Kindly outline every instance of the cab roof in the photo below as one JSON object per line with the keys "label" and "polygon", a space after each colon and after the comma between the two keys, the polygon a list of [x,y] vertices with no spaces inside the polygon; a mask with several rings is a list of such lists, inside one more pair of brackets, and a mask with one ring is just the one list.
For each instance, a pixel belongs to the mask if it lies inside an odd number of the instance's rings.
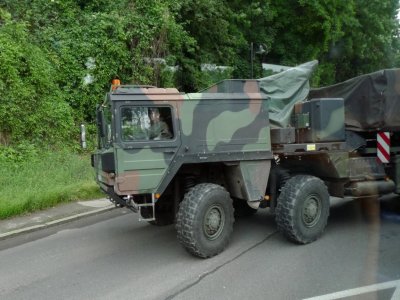
{"label": "cab roof", "polygon": [[172,95],[178,95],[181,93],[175,88],[158,88],[154,86],[146,85],[121,85],[117,86],[112,90],[110,92],[111,95],[167,95],[165,94]]}

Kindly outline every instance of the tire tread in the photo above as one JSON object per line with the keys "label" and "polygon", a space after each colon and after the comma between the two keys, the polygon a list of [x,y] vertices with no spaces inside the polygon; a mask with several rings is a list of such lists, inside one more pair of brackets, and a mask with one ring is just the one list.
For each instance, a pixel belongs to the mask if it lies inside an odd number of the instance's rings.
{"label": "tire tread", "polygon": [[[202,183],[193,187],[186,193],[178,211],[176,225],[177,236],[178,240],[188,252],[196,256],[204,258],[211,257],[223,251],[229,242],[229,239],[224,240],[222,248],[219,252],[215,253],[203,248],[198,242],[195,232],[195,229],[203,225],[196,222],[196,214],[204,196],[214,190],[219,190],[229,194],[223,187],[216,184],[208,183]],[[233,230],[233,221],[232,224],[226,224],[228,232],[228,236],[230,237]],[[230,201],[229,205],[232,205],[232,201],[229,196]],[[232,210],[232,220],[233,218],[233,208]]]}
{"label": "tire tread", "polygon": [[326,226],[329,213],[329,208],[327,213],[327,217],[319,224],[322,228],[317,234],[310,238],[303,235],[296,222],[295,209],[297,199],[305,186],[310,185],[314,185],[323,188],[327,196],[328,194],[328,204],[329,202],[329,194],[325,184],[324,184],[322,180],[316,177],[308,175],[296,175],[287,181],[283,188],[278,200],[276,211],[276,221],[279,231],[283,232],[286,237],[291,241],[300,244],[305,244],[313,242],[321,236]]}

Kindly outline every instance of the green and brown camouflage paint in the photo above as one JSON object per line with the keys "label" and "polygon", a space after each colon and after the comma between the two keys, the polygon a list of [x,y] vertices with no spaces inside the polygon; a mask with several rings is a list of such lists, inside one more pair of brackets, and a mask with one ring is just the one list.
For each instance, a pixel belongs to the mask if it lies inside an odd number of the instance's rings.
{"label": "green and brown camouflage paint", "polygon": [[[274,153],[290,158],[282,163],[289,168],[294,167],[297,172],[309,173],[307,166],[312,166],[316,176],[340,178],[347,177],[346,164],[348,154],[344,147],[344,140],[334,142],[324,151],[325,144],[317,144],[316,149],[308,147],[309,143],[319,143],[311,140],[302,142],[306,153],[298,153],[297,145],[286,145],[291,152],[272,149],[268,106],[269,96],[261,91],[259,80],[225,80],[199,93],[182,94],[175,88],[167,89],[148,87],[121,86],[107,95],[106,103],[112,111],[113,143],[109,150],[99,149],[94,159],[98,183],[103,187],[112,187],[114,192],[119,195],[130,195],[163,193],[182,167],[187,165],[223,163],[225,167],[225,177],[228,185],[228,189],[232,196],[250,201],[256,201],[264,198]],[[171,107],[173,139],[152,141],[124,141],[121,137],[121,108],[126,106],[159,107]],[[343,123],[337,124],[338,115],[343,114],[343,110],[331,112],[327,128],[323,128],[325,136],[336,135],[337,130],[343,130]],[[115,172],[102,172],[100,156],[106,151],[114,152]],[[324,156],[309,156],[316,153]]]}
{"label": "green and brown camouflage paint", "polygon": [[[227,93],[219,92],[218,87],[212,88],[218,92],[207,92],[188,94],[181,94],[175,89],[146,88],[132,87],[126,88],[122,87],[108,94],[107,101],[113,113],[113,130],[114,140],[111,148],[115,156],[115,172],[111,175],[103,171],[99,157],[105,150],[99,149],[95,157],[95,166],[98,182],[114,188],[115,193],[119,195],[155,193],[162,193],[182,166],[186,164],[200,164],[218,162],[224,162],[231,164],[230,168],[238,168],[245,189],[244,197],[249,200],[258,200],[263,197],[267,182],[272,157],[268,113],[262,102],[266,100],[258,89],[256,81],[238,81],[233,92]],[[170,140],[125,142],[121,139],[120,116],[120,108],[127,105],[148,106],[169,106],[172,111],[174,138]],[[249,163],[253,161],[261,164]]]}

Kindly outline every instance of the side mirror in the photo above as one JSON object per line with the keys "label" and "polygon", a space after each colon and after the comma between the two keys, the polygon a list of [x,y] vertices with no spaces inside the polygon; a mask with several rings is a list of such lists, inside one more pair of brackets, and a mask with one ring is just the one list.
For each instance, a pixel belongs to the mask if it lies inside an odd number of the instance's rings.
{"label": "side mirror", "polygon": [[97,124],[99,132],[100,137],[105,137],[105,129],[103,111],[99,109],[97,111]]}
{"label": "side mirror", "polygon": [[81,124],[80,127],[80,140],[82,149],[86,149],[87,148],[86,135],[86,129],[84,124]]}

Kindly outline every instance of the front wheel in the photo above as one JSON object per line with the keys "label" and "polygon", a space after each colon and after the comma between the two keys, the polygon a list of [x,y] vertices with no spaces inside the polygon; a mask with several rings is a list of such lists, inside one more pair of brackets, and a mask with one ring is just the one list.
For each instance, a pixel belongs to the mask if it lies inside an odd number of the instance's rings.
{"label": "front wheel", "polygon": [[278,200],[276,211],[276,221],[279,229],[291,241],[301,244],[306,244],[314,241],[321,236],[327,224],[330,206],[329,199],[329,194],[326,186],[323,181],[316,177],[305,175],[298,175],[289,179],[284,186]]}
{"label": "front wheel", "polygon": [[228,192],[222,187],[218,185],[209,183],[203,183],[195,186],[186,193],[183,200],[180,205],[177,217],[176,226],[178,240],[189,253],[204,258],[212,257],[222,252],[229,242],[233,229],[234,219],[232,201]]}

